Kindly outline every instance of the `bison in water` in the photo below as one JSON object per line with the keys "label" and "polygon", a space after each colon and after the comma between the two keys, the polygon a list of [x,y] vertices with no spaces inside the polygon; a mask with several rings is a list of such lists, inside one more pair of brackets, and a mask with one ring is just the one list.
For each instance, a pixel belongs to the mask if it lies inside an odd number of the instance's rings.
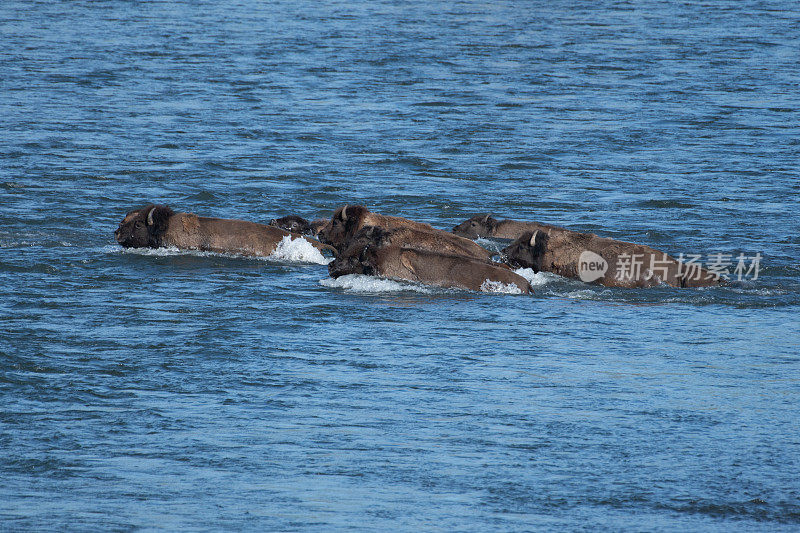
{"label": "bison in water", "polygon": [[269,225],[275,227],[288,231],[292,233],[305,234],[311,233],[311,225],[308,220],[296,215],[289,215],[276,219],[270,220]]}
{"label": "bison in water", "polygon": [[555,226],[533,222],[523,222],[512,220],[503,220],[499,221],[487,214],[475,216],[454,227],[452,232],[459,236],[471,239],[491,237],[501,239],[508,239],[513,240],[519,238],[523,233],[532,232],[539,230],[562,229]]}
{"label": "bison in water", "polygon": [[347,241],[347,248],[369,243],[373,246],[386,246],[393,245],[453,255],[460,255],[482,261],[489,261],[493,254],[470,240],[458,237],[443,231],[421,231],[417,229],[405,227],[390,229],[386,229],[375,226],[365,226]]}
{"label": "bison in water", "polygon": [[[167,206],[151,204],[143,208],[132,211],[127,214],[115,232],[115,238],[120,245],[127,248],[154,248],[171,246],[181,249],[218,252],[252,256],[270,256],[276,249],[278,244],[284,237],[301,238],[298,234],[289,232],[276,227],[240,220],[201,217],[188,213],[176,213]],[[320,251],[327,250],[336,253],[334,248],[311,239],[305,239]]]}
{"label": "bison in water", "polygon": [[377,226],[385,229],[404,228],[411,228],[421,231],[434,232],[438,230],[427,224],[413,221],[399,217],[386,216],[371,212],[365,206],[355,205],[351,206],[346,205],[336,210],[328,224],[320,233],[320,240],[337,248],[342,249],[347,246],[351,238],[362,228],[366,226]]}
{"label": "bison in water", "polygon": [[531,268],[535,271],[551,272],[562,276],[600,284],[609,287],[652,287],[663,283],[675,287],[697,287],[718,285],[722,282],[719,277],[696,265],[688,265],[680,262],[664,253],[647,246],[598,237],[597,235],[557,228],[524,233],[501,252],[511,266]]}
{"label": "bison in water", "polygon": [[341,251],[350,246],[357,237],[364,237],[364,230],[368,233],[367,238],[379,240],[381,246],[390,245],[407,246],[412,248],[466,256],[475,259],[486,261],[490,259],[493,253],[483,248],[472,241],[435,228],[430,225],[413,221],[403,218],[386,216],[373,213],[362,206],[344,206],[335,212],[326,231],[321,235],[321,239]]}
{"label": "bison in water", "polygon": [[317,237],[324,228],[329,225],[329,219],[317,219],[310,221],[299,216],[293,215],[290,215],[275,219],[270,220],[269,225],[283,229],[292,233],[298,233]]}
{"label": "bison in water", "polygon": [[518,289],[522,293],[528,294],[533,291],[527,280],[510,270],[487,262],[459,255],[453,255],[395,245],[378,246],[368,242],[358,242],[348,248],[346,252],[328,265],[330,275],[335,278],[347,274],[363,274],[377,276],[391,279],[412,281],[430,285],[478,291],[490,291],[497,287]]}

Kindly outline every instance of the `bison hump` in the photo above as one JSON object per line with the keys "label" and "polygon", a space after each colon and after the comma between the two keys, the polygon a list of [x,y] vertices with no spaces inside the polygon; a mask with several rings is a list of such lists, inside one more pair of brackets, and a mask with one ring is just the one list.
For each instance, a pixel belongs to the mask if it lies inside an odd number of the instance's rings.
{"label": "bison hump", "polygon": [[182,225],[183,229],[186,233],[191,234],[197,233],[200,229],[200,225],[199,216],[192,214],[185,214],[182,218]]}

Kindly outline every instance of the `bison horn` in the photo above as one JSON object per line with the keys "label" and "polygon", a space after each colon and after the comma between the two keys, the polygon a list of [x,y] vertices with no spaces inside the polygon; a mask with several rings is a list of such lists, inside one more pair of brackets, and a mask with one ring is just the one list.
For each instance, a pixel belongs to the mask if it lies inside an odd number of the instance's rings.
{"label": "bison horn", "polygon": [[536,237],[538,233],[538,230],[536,230],[532,235],[529,243],[532,248],[535,245]]}
{"label": "bison horn", "polygon": [[345,205],[342,210],[341,214],[341,218],[343,222],[347,220],[346,209],[347,211],[348,205]]}
{"label": "bison horn", "polygon": [[488,221],[491,215],[489,214],[488,214],[484,217],[483,221],[484,223],[488,223]]}
{"label": "bison horn", "polygon": [[151,226],[152,225],[154,224],[153,217],[153,212],[155,211],[156,207],[152,207],[148,213],[147,218],[147,225]]}

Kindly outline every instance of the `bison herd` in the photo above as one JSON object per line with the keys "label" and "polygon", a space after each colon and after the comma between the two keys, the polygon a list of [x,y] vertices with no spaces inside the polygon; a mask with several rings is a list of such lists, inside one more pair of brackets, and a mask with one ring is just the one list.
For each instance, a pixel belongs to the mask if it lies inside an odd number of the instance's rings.
{"label": "bison herd", "polygon": [[[334,257],[327,267],[333,278],[349,274],[361,274],[476,291],[499,286],[523,293],[532,293],[530,283],[511,268],[530,268],[537,272],[549,272],[610,287],[650,287],[660,285],[676,287],[696,287],[718,285],[723,279],[695,265],[687,265],[668,255],[647,246],[610,239],[546,224],[495,219],[488,215],[476,216],[458,225],[450,232],[404,218],[377,214],[360,205],[346,205],[337,209],[329,220],[309,220],[293,215],[271,220],[268,225],[240,220],[213,218],[175,212],[167,206],[152,204],[128,213],[115,232],[116,241],[125,248],[164,247],[252,256],[270,256],[284,238],[304,238],[322,252],[330,252]],[[506,239],[513,241],[497,255],[471,240],[478,238]]]}

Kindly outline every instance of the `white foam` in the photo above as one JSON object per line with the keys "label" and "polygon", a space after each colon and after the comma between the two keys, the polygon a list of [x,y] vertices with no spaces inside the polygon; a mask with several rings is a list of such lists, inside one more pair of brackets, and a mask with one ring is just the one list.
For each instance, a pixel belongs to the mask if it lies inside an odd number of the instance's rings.
{"label": "white foam", "polygon": [[536,273],[532,268],[520,268],[513,271],[524,278],[533,286],[542,286],[555,281],[564,280],[564,278],[555,274],[547,272],[540,272]]}
{"label": "white foam", "polygon": [[388,293],[410,291],[424,293],[429,293],[432,291],[426,287],[416,284],[408,282],[402,282],[360,274],[348,274],[335,279],[331,278],[326,278],[319,281],[320,285],[325,287],[343,289],[348,292],[365,293]]}
{"label": "white foam", "polygon": [[572,299],[593,299],[597,297],[598,293],[590,289],[583,289],[581,290],[577,290],[566,293],[565,296]]}
{"label": "white foam", "polygon": [[556,292],[550,293],[557,296],[568,297],[566,298],[581,300],[603,300],[612,299],[614,296],[614,290],[600,286],[595,289],[581,289],[575,290],[565,293]]}
{"label": "white foam", "polygon": [[514,283],[505,284],[503,282],[486,279],[480,287],[480,291],[488,293],[507,294],[522,294],[523,291]]}
{"label": "white foam", "polygon": [[314,247],[311,243],[302,237],[293,239],[289,236],[285,236],[277,246],[275,251],[268,258],[285,261],[310,263],[326,265],[334,259],[325,258],[319,250]]}
{"label": "white foam", "polygon": [[273,261],[308,263],[326,265],[333,260],[323,256],[310,242],[303,238],[297,238],[293,239],[289,236],[285,236],[278,244],[275,251],[271,255],[264,257],[243,256],[239,254],[192,250],[185,250],[174,247],[148,248],[123,248],[111,245],[103,247],[103,251],[110,253],[121,253],[147,256],[170,257],[168,256],[188,255],[198,257],[245,257],[250,259]]}
{"label": "white foam", "polygon": [[172,256],[188,254],[200,256],[205,256],[218,255],[211,252],[205,252],[181,250],[175,247],[149,248],[123,248],[111,245],[104,247],[104,251],[111,253],[118,253],[138,255],[149,256]]}
{"label": "white foam", "polygon": [[[782,289],[776,288],[771,289],[766,287],[758,288],[751,286],[747,286],[743,287],[725,287],[733,293],[762,296],[772,296],[788,294],[788,291]],[[712,289],[716,287],[703,287],[702,289]]]}

